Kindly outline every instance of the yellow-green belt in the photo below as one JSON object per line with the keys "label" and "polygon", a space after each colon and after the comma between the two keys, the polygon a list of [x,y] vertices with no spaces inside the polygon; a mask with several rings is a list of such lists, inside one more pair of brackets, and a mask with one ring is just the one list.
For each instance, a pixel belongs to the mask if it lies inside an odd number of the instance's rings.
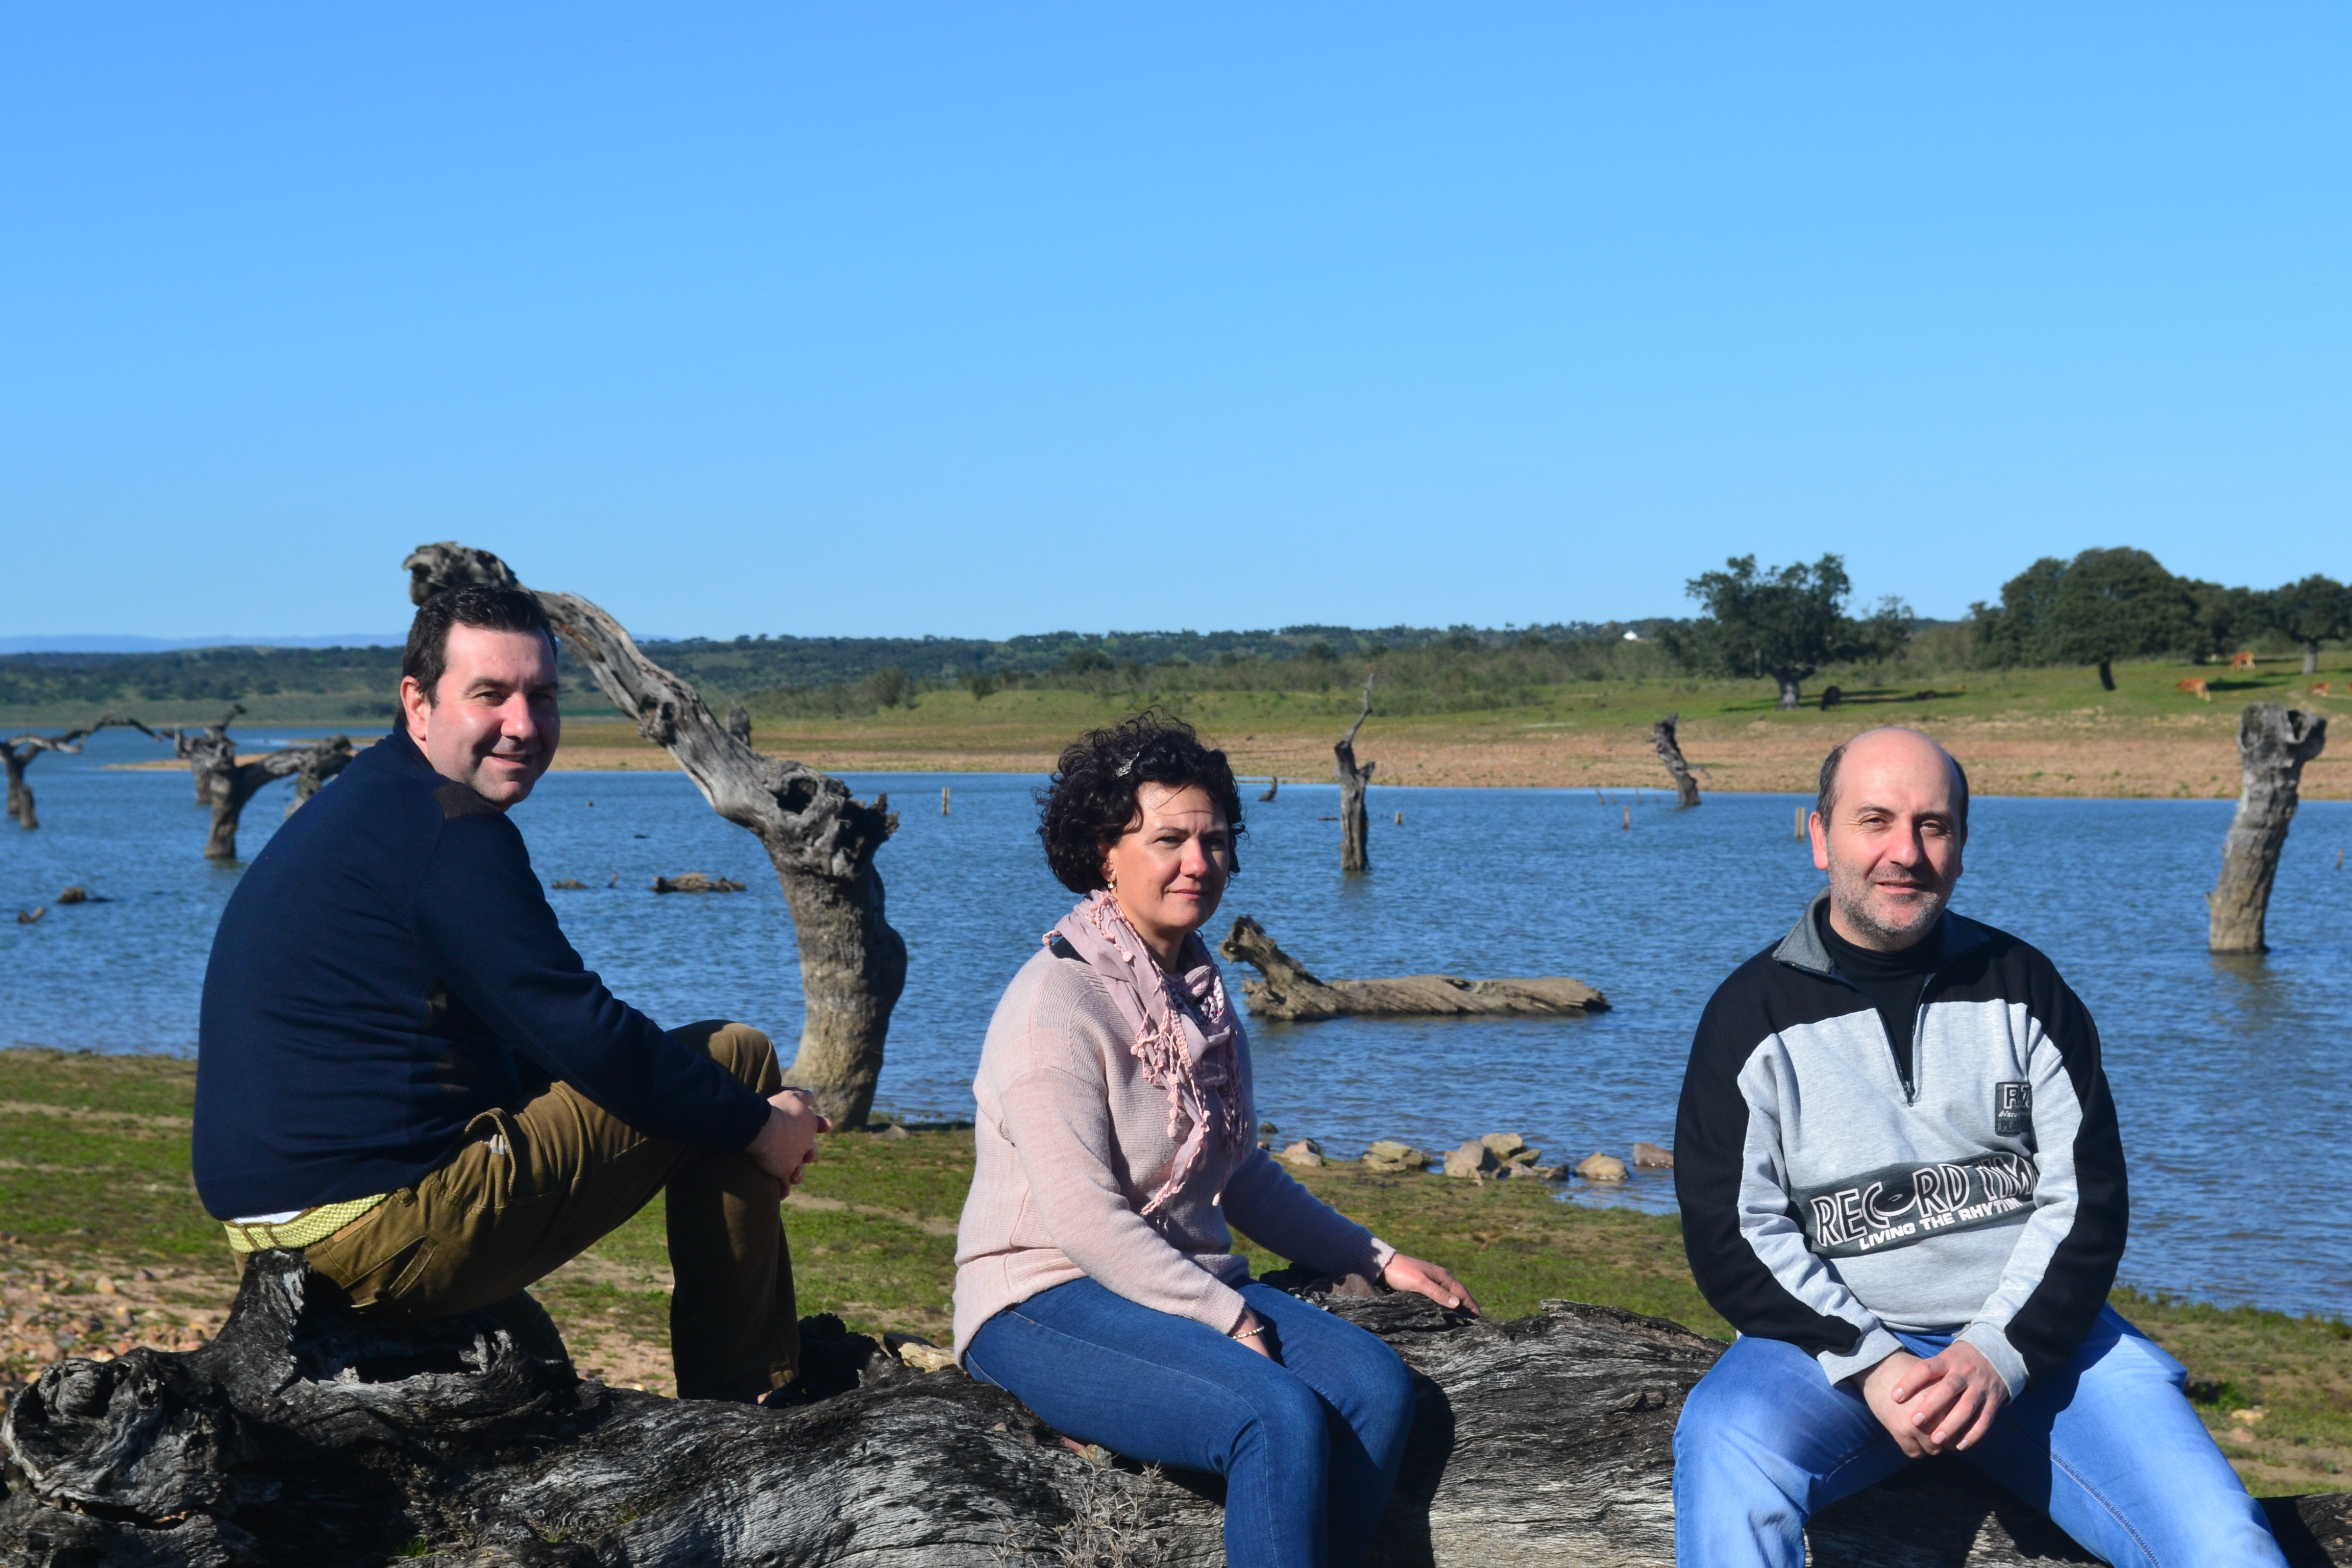
{"label": "yellow-green belt", "polygon": [[275,1224],[223,1222],[232,1248],[240,1254],[272,1248],[300,1248],[320,1242],[385,1201],[391,1194],[381,1194],[303,1210],[292,1219]]}

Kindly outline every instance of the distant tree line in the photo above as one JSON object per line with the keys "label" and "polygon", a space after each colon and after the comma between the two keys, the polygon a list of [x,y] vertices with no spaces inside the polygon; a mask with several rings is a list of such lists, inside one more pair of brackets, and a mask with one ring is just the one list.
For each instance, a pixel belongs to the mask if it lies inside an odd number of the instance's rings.
{"label": "distant tree line", "polygon": [[[2261,591],[2173,576],[2147,552],[2118,547],[2039,560],[2004,585],[1999,605],[1977,603],[1960,623],[1924,621],[1892,596],[1856,615],[1842,557],[1761,568],[1751,554],[1690,579],[1686,590],[1703,613],[1689,618],[1496,628],[1300,626],[1257,631],[1055,633],[1003,639],[747,637],[646,641],[646,655],[697,685],[769,717],[856,717],[906,705],[926,691],[961,689],[983,704],[1001,690],[1067,689],[1122,700],[1220,689],[1319,694],[1339,703],[1377,666],[1385,713],[1489,710],[1529,704],[1563,686],[1678,674],[1773,681],[1784,708],[1801,700],[1803,683],[1824,670],[1895,663],[1927,668],[2074,665],[2095,668],[2111,689],[2115,662],[2167,658],[2204,661],[2263,641],[2298,647],[2311,674],[2323,644],[2352,637],[2352,588],[2322,575]],[[226,647],[151,653],[0,655],[0,708],[132,708],[308,696],[341,718],[391,720],[399,648]],[[562,678],[585,710],[602,707],[592,679],[566,654]]]}
{"label": "distant tree line", "polygon": [[2301,648],[2304,674],[2315,674],[2321,644],[2352,636],[2352,587],[2318,574],[2270,590],[2232,587],[2173,575],[2144,550],[2117,548],[2087,550],[2070,560],[2044,556],[2004,585],[1998,608],[1980,602],[1970,607],[1979,659],[1987,665],[2095,665],[2104,688],[2115,689],[2112,665],[2119,660],[2185,657],[2196,662],[2230,655],[2255,639],[2274,636]]}

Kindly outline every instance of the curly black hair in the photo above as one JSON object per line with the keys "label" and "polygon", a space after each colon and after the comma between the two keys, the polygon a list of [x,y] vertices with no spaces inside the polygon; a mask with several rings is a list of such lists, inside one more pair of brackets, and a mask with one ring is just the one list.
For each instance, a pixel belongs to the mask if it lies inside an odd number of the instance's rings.
{"label": "curly black hair", "polygon": [[1047,787],[1039,793],[1039,832],[1053,873],[1071,891],[1081,894],[1104,887],[1103,855],[1138,819],[1138,788],[1147,781],[1176,789],[1197,786],[1204,790],[1223,812],[1236,840],[1244,830],[1240,793],[1225,753],[1204,745],[1188,724],[1148,710],[1117,725],[1086,732],[1062,752]]}

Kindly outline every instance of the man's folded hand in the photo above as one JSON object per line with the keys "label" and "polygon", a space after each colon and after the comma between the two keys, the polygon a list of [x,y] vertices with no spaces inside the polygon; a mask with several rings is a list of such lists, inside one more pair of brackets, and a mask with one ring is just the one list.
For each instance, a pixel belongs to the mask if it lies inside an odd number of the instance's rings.
{"label": "man's folded hand", "polygon": [[1871,1371],[1864,1384],[1864,1395],[1871,1409],[1907,1458],[1917,1458],[1969,1448],[1983,1436],[2007,1396],[2006,1384],[1981,1352],[1965,1341],[1956,1341],[1937,1355],[1925,1361],[1905,1351],[1888,1356]]}
{"label": "man's folded hand", "polygon": [[815,1159],[814,1143],[817,1134],[832,1131],[832,1122],[816,1110],[813,1098],[803,1090],[787,1089],[769,1098],[770,1116],[746,1152],[762,1170],[782,1183],[787,1192],[802,1179],[807,1163]]}

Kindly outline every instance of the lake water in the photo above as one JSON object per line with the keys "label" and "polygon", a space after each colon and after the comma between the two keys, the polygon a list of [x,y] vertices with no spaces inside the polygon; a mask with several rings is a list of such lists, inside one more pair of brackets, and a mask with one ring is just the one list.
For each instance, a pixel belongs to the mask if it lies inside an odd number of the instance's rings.
{"label": "lake water", "polygon": [[[1374,788],[1370,875],[1339,874],[1336,787],[1285,784],[1274,803],[1249,802],[1242,866],[1214,931],[1245,911],[1321,975],[1571,973],[1607,993],[1612,1012],[1575,1020],[1334,1022],[1254,1028],[1264,1115],[1343,1154],[1386,1135],[1436,1150],[1490,1131],[1518,1131],[1554,1158],[1671,1141],[1679,1078],[1696,1014],[1725,973],[1785,931],[1821,880],[1791,827],[1796,796],[1716,795],[1690,813],[1659,792]],[[2335,868],[2352,834],[2352,804],[2307,803],[2298,816],[2275,888],[2266,960],[2220,960],[2204,952],[2205,909],[2231,803],[2095,801],[1979,799],[1958,910],[2026,936],[2051,953],[2100,1022],[2131,1165],[2135,1226],[2122,1277],[2144,1288],[2337,1316],[2352,1309],[2352,1043],[2351,879]],[[0,1040],[105,1050],[193,1050],[205,949],[237,870],[201,859],[205,821],[185,773],[106,769],[160,749],[119,730],[31,769],[44,826],[27,835],[0,822],[0,909],[46,903],[77,882],[108,901],[56,909],[31,927],[0,920]],[[757,841],[713,815],[681,774],[554,773],[516,814],[542,878],[587,881],[590,890],[551,895],[573,942],[618,994],[667,1024],[723,1014],[769,1028],[789,1058],[801,1019],[796,953],[782,896]],[[887,789],[903,822],[881,858],[891,920],[909,944],[909,984],[894,1020],[878,1103],[910,1114],[970,1115],[971,1067],[997,993],[1071,900],[1047,875],[1034,834],[1033,777],[850,774],[861,796]],[[1576,1187],[1572,1200],[1671,1208],[1671,1178],[1651,1175],[1614,1191]],[[740,895],[654,897],[655,875],[721,873],[749,885]],[[280,818],[288,786],[274,785],[247,808],[242,851],[255,854]]]}

